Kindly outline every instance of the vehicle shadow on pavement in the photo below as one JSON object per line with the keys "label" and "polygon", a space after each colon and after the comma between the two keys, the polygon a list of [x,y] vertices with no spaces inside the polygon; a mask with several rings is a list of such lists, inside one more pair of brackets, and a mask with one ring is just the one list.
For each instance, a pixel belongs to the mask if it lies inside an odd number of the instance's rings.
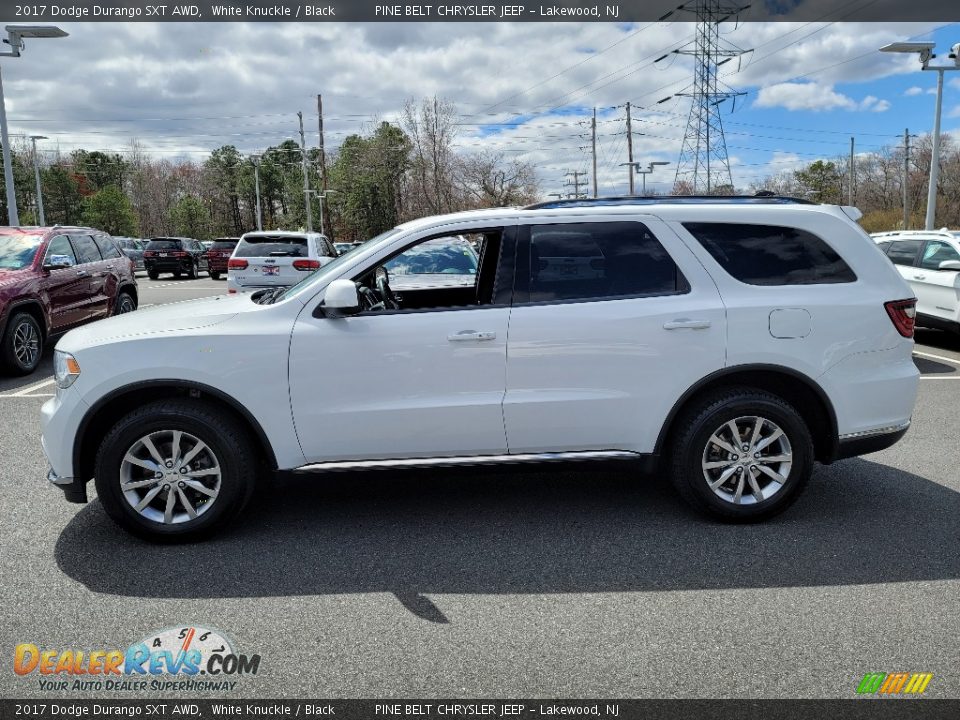
{"label": "vehicle shadow on pavement", "polygon": [[408,610],[428,621],[447,622],[426,594],[568,593],[825,586],[960,578],[960,556],[956,553],[960,493],[913,474],[859,458],[817,469],[809,488],[791,510],[769,522],[752,525],[730,525],[705,520],[683,507],[667,481],[640,477],[622,467],[574,470],[552,466],[534,471],[474,469],[331,474],[280,481],[232,529],[201,544],[170,546],[149,544],[125,534],[108,519],[97,501],[82,509],[61,533],[55,551],[58,565],[66,574],[98,593],[157,598],[251,597],[392,591]]}

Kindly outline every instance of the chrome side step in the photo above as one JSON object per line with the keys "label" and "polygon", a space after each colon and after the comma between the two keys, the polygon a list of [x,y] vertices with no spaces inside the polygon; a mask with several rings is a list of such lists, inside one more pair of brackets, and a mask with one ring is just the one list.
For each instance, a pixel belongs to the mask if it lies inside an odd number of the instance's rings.
{"label": "chrome side step", "polygon": [[624,459],[644,457],[640,454],[627,451],[608,450],[610,451],[592,451],[464,456],[424,458],[390,459],[359,461],[339,461],[315,463],[296,468],[293,472],[300,473],[347,470],[418,467],[455,467],[500,464],[555,462],[562,461]]}

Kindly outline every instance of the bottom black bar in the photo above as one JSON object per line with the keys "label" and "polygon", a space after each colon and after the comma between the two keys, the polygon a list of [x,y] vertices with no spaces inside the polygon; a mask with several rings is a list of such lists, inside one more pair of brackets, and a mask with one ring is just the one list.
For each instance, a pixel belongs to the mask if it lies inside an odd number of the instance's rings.
{"label": "bottom black bar", "polygon": [[100,718],[104,720],[149,717],[156,720],[281,718],[368,720],[391,718],[402,720],[515,720],[547,718],[599,718],[603,720],[783,720],[814,718],[818,720],[848,719],[881,720],[906,718],[923,720],[960,719],[960,699],[882,698],[844,700],[409,700],[90,700],[0,700],[0,718]]}

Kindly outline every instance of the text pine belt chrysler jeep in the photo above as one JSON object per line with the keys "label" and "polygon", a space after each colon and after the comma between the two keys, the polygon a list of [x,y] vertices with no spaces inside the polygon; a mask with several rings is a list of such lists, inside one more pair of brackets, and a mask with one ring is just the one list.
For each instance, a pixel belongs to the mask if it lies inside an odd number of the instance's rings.
{"label": "text pine belt chrysler jeep", "polygon": [[[885,448],[900,440],[909,426],[919,381],[912,358],[915,299],[899,273],[855,222],[857,210],[776,197],[630,198],[545,203],[524,208],[474,211],[407,222],[325,265],[295,285],[155,307],[69,332],[55,350],[57,394],[42,408],[43,444],[53,481],[71,501],[84,502],[91,477],[107,513],[128,531],[153,539],[197,538],[237,517],[258,482],[272,474],[355,468],[634,458],[639,470],[668,472],[682,497],[699,510],[724,520],[755,521],[787,509],[808,482],[815,460],[824,463]],[[389,267],[415,268],[420,245],[444,240],[453,247],[467,242],[479,261],[471,283],[410,283],[392,288]],[[429,276],[465,275],[454,265],[429,268]]]}

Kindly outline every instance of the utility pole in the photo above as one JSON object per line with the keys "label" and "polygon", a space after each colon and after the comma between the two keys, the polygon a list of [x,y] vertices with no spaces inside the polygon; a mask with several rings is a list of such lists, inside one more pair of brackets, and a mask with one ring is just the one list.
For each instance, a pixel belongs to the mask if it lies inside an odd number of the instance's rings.
{"label": "utility pole", "polygon": [[593,108],[593,114],[591,122],[592,140],[592,159],[593,175],[592,179],[593,187],[593,197],[598,198],[597,179],[597,163],[596,140],[596,108]]}
{"label": "utility pole", "polygon": [[[325,154],[323,119],[322,96],[318,93],[317,98],[318,124],[319,140],[319,157],[321,176],[321,188],[322,192],[319,199],[321,216],[322,217],[324,211],[325,195],[327,188],[327,178]],[[323,232],[323,224],[321,221],[321,232]]]}
{"label": "utility pole", "polygon": [[259,176],[260,156],[252,156],[252,161],[254,165],[255,177],[256,214],[257,231],[262,231],[262,218],[260,192]]}
{"label": "utility pole", "polygon": [[306,214],[306,232],[312,232],[312,210],[310,196],[310,192],[307,158],[307,149],[305,143],[303,116],[302,112],[298,112],[299,124],[299,128],[302,150],[302,162],[304,189],[304,198]]}
{"label": "utility pole", "polygon": [[904,134],[904,156],[903,194],[903,230],[909,229],[909,208],[908,204],[909,198],[908,194],[909,172],[910,148],[910,140],[909,129],[905,129]]}
{"label": "utility pole", "polygon": [[629,195],[634,195],[635,189],[634,181],[633,162],[632,124],[631,119],[631,104],[628,100],[626,104],[626,127],[627,139],[628,161],[629,191]]}
{"label": "utility pole", "polygon": [[573,197],[577,199],[581,198],[582,196],[580,189],[582,182],[579,177],[586,174],[587,172],[577,171],[566,172],[565,177],[573,176],[573,183],[569,182],[565,183],[565,187],[573,187],[574,189]]}
{"label": "utility pole", "polygon": [[855,161],[854,157],[855,153],[855,138],[851,136],[850,141],[849,172],[848,203],[848,205],[853,206],[854,204],[855,166]]}

